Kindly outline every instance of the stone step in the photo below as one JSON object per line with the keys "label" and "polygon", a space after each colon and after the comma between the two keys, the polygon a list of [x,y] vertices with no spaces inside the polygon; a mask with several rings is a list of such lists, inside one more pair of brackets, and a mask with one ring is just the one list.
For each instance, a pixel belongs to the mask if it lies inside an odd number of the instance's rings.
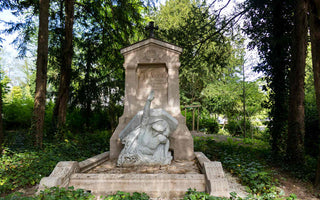
{"label": "stone step", "polygon": [[89,191],[96,196],[103,196],[107,195],[114,194],[118,191],[131,192],[129,193],[138,192],[144,192],[148,194],[151,198],[168,199],[179,199],[183,197],[185,193],[189,188],[194,189],[198,191],[204,192],[206,182],[204,174],[88,174],[76,173],[70,176],[69,188],[71,185],[76,189],[80,188]]}

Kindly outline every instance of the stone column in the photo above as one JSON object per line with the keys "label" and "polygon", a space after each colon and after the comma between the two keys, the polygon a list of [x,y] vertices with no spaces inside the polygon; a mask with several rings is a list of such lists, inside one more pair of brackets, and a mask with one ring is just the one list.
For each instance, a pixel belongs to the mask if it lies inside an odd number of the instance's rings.
{"label": "stone column", "polygon": [[110,159],[115,161],[118,157],[123,147],[123,146],[120,141],[119,136],[120,133],[125,127],[129,122],[135,113],[132,113],[132,106],[136,106],[136,104],[130,102],[136,102],[136,69],[137,65],[135,64],[129,64],[131,65],[124,64],[126,80],[125,78],[125,94],[124,111],[123,115],[119,118],[119,123],[110,140]]}
{"label": "stone column", "polygon": [[177,63],[166,63],[168,70],[168,104],[170,109],[169,111],[173,116],[177,116],[180,115],[180,108],[179,89],[179,72],[180,62],[175,62]]}
{"label": "stone column", "polygon": [[125,83],[125,101],[124,115],[127,117],[131,117],[137,113],[132,113],[130,112],[134,109],[130,108],[137,105],[136,104],[131,102],[135,102],[136,100],[137,90],[136,85],[137,87],[137,82],[136,71],[137,65],[133,63],[134,64],[129,64],[124,66],[125,70],[125,74],[126,78]]}
{"label": "stone column", "polygon": [[168,68],[168,101],[169,113],[171,114],[178,120],[179,124],[176,130],[170,137],[170,148],[173,152],[174,160],[190,160],[194,159],[194,153],[193,149],[194,147],[193,143],[193,139],[186,125],[186,121],[184,116],[182,116],[180,109],[180,105],[179,82],[179,72],[180,62],[171,62],[166,64]]}

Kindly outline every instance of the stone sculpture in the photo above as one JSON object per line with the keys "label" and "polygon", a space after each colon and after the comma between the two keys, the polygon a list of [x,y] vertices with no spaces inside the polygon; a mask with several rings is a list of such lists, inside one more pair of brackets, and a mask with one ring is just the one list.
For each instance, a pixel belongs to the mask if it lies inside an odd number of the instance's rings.
{"label": "stone sculpture", "polygon": [[135,116],[122,131],[119,136],[121,141],[124,146],[120,154],[117,162],[118,166],[143,165],[155,165],[153,164],[165,165],[170,164],[172,159],[171,152],[169,152],[169,135],[176,129],[178,125],[178,121],[163,109],[150,109],[151,102],[154,98],[154,93],[152,90],[148,97],[143,111],[139,111]]}

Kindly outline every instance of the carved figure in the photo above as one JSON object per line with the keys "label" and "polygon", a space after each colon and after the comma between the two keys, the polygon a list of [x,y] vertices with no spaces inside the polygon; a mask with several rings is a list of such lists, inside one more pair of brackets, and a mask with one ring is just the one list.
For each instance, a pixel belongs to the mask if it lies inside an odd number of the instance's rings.
{"label": "carved figure", "polygon": [[139,111],[120,134],[119,136],[122,143],[124,147],[120,154],[117,162],[118,166],[129,165],[158,164],[163,165],[170,164],[172,159],[171,153],[169,151],[169,136],[177,127],[178,121],[163,109],[150,109],[151,102],[154,98],[154,93],[152,90],[148,97],[143,111]]}

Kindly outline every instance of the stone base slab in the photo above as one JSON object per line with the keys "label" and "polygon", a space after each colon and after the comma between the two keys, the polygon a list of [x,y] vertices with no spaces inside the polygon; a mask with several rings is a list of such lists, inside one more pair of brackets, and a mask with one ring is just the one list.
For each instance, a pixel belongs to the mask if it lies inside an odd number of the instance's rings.
{"label": "stone base slab", "polygon": [[39,191],[45,189],[45,187],[68,187],[72,186],[77,189],[79,188],[90,191],[98,197],[102,195],[114,194],[118,191],[131,192],[146,192],[150,197],[158,199],[181,199],[189,188],[194,189],[200,192],[206,192],[213,196],[225,197],[229,197],[229,188],[227,179],[225,177],[222,166],[220,162],[211,162],[202,152],[195,152],[196,160],[200,169],[193,173],[186,173],[182,174],[176,173],[171,174],[154,172],[141,174],[142,173],[98,173],[84,173],[91,169],[93,169],[101,163],[109,159],[109,153],[106,152],[93,157],[79,163],[74,161],[68,161],[59,162],[49,177],[45,177],[40,181]]}
{"label": "stone base slab", "polygon": [[82,174],[76,173],[71,176],[69,185],[74,187],[76,189],[81,188],[85,188],[85,190],[90,190],[93,194],[97,196],[114,194],[118,191],[123,191],[132,193],[135,192],[145,192],[152,198],[170,199],[179,198],[183,197],[188,188],[192,188],[198,191],[205,191],[205,178],[203,174]]}

